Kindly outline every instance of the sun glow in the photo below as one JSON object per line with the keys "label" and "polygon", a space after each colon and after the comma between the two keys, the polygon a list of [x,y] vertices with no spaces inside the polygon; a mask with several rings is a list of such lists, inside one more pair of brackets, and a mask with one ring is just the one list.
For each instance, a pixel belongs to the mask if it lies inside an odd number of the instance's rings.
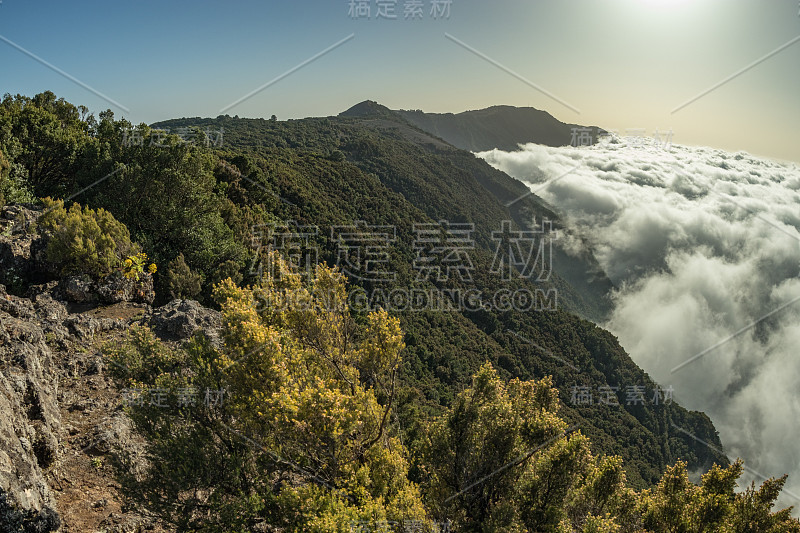
{"label": "sun glow", "polygon": [[676,6],[687,3],[690,0],[639,0],[646,4],[658,6],[665,6],[663,7],[672,6]]}

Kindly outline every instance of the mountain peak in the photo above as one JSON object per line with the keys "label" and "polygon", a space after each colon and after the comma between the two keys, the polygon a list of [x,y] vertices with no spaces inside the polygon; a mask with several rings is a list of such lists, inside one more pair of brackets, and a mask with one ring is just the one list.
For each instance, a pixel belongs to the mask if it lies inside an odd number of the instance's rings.
{"label": "mountain peak", "polygon": [[338,115],[342,117],[355,117],[378,116],[396,116],[394,112],[388,108],[372,100],[366,100],[353,106],[347,110]]}

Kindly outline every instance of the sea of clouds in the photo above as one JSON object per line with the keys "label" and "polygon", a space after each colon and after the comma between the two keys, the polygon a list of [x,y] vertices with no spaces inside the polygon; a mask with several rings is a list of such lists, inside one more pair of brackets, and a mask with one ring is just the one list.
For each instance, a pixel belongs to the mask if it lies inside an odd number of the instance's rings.
{"label": "sea of clouds", "polygon": [[728,456],[744,458],[746,470],[742,480],[759,484],[766,478],[790,473],[780,504],[800,509],[800,171],[797,164],[776,162],[743,153],[731,153],[715,149],[671,145],[649,139],[606,138],[595,146],[553,148],[529,143],[513,153],[496,150],[476,154],[495,167],[527,183],[532,191],[564,216],[569,231],[559,239],[567,249],[589,245],[617,288],[614,313],[604,326],[616,335],[633,359],[661,385],[674,387],[676,400],[688,408],[708,413],[717,428]]}

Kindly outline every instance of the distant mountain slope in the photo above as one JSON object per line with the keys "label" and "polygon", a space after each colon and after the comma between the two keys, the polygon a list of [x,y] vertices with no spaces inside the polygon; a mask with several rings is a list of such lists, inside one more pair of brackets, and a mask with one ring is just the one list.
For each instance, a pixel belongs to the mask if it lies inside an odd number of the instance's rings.
{"label": "distant mountain slope", "polygon": [[[585,127],[575,124],[563,123],[548,113],[534,108],[522,108],[510,106],[494,106],[485,109],[455,113],[427,113],[417,110],[399,110],[395,112],[414,125],[427,132],[438,137],[459,148],[473,152],[490,150],[496,148],[503,150],[516,150],[519,144],[534,143],[552,146],[562,146],[572,144],[572,129]],[[341,116],[357,116],[374,106],[362,103],[345,112]],[[596,139],[599,128],[592,125],[592,139]]]}
{"label": "distant mountain slope", "polygon": [[[476,241],[484,250],[494,253],[491,231],[499,229],[503,220],[512,220],[521,227],[533,230],[545,220],[552,221],[554,230],[564,229],[559,216],[549,208],[521,182],[496,169],[470,153],[449,144],[406,121],[399,113],[373,101],[364,101],[341,113],[338,118],[309,119],[274,122],[261,119],[233,119],[225,116],[214,119],[175,119],[152,125],[169,131],[196,126],[225,132],[225,146],[239,148],[288,147],[327,153],[335,148],[348,154],[348,159],[364,171],[378,176],[385,186],[398,193],[433,220],[468,221],[476,225]],[[566,255],[556,244],[553,249],[553,272],[551,283],[559,292],[559,305],[582,317],[599,323],[607,319],[611,310],[609,295],[613,285],[588,249],[578,257]],[[388,141],[378,148],[364,135],[366,131]]]}
{"label": "distant mountain slope", "polygon": [[[470,201],[472,205],[461,205],[460,209],[476,208],[476,212],[492,212],[494,208],[485,206],[489,200],[482,195],[487,191],[491,193],[493,202],[501,204],[501,209],[508,213],[507,217],[525,228],[531,226],[532,221],[546,219],[554,222],[554,229],[561,228],[560,217],[543,204],[542,200],[531,193],[526,185],[465,152],[464,148],[453,150],[451,141],[444,142],[409,119],[406,112],[392,110],[376,102],[368,100],[355,105],[338,116],[358,119],[359,123],[371,129],[388,132],[425,149],[442,155],[468,173],[481,185],[482,189]],[[606,319],[610,310],[609,294],[613,286],[589,250],[584,251],[579,257],[569,256],[557,245],[554,249],[553,263],[556,277],[565,281],[570,288],[564,291],[566,309],[596,322],[601,322]],[[549,114],[532,109],[504,108],[496,107],[491,109],[505,109],[521,111],[531,111],[545,115],[556,122]],[[419,201],[428,202],[428,198],[424,196]],[[574,126],[557,123],[569,128]],[[446,206],[445,201],[439,208]]]}

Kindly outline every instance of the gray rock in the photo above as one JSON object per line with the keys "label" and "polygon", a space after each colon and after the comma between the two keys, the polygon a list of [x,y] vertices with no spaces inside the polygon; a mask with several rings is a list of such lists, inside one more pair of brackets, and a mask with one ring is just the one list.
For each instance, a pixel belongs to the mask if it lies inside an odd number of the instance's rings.
{"label": "gray rock", "polygon": [[182,340],[190,338],[197,330],[204,330],[212,340],[218,342],[218,333],[221,327],[221,316],[219,312],[204,307],[196,301],[175,299],[154,311],[149,321],[149,325],[156,335],[165,340]]}
{"label": "gray rock", "polygon": [[95,285],[88,276],[70,276],[63,279],[60,285],[64,295],[68,301],[76,303],[96,303],[98,299],[97,291]]}
{"label": "gray rock", "polygon": [[8,493],[0,488],[0,531],[7,533],[18,533],[39,532],[44,533],[58,530],[61,526],[61,521],[57,512],[48,505],[39,510],[20,508],[9,498]]}
{"label": "gray rock", "polygon": [[53,299],[51,295],[47,293],[43,293],[35,296],[34,300],[34,304],[37,316],[40,320],[56,324],[60,324],[68,315],[68,311],[63,303]]}
{"label": "gray rock", "polygon": [[38,298],[36,297],[43,294],[52,295],[59,284],[58,280],[53,280],[45,283],[35,284],[30,285],[27,292],[24,296],[27,298],[34,300]]}
{"label": "gray rock", "polygon": [[33,225],[41,211],[18,205],[4,206],[0,214],[0,218],[12,221],[5,224],[6,230],[0,234],[0,283],[4,284],[11,292],[18,293],[32,283],[37,283],[52,276],[52,267],[44,262],[44,239],[33,230]]}
{"label": "gray rock", "polygon": [[101,302],[109,304],[121,302],[137,302],[141,303],[152,304],[155,298],[152,274],[142,274],[139,280],[131,279],[127,278],[119,272],[115,272],[98,282],[96,290]]}
{"label": "gray rock", "polygon": [[0,296],[0,311],[3,311],[16,318],[27,319],[34,317],[34,308],[32,302],[26,299],[10,298],[7,296]]}
{"label": "gray rock", "polygon": [[10,220],[14,220],[18,216],[22,209],[22,207],[18,205],[8,205],[3,208],[0,216],[4,219]]}
{"label": "gray rock", "polygon": [[24,531],[17,524],[27,524],[25,531],[53,531],[61,523],[56,512],[55,500],[46,482],[43,471],[58,459],[58,436],[61,432],[61,416],[57,401],[58,381],[52,353],[44,340],[45,335],[37,320],[33,302],[4,294],[0,298],[0,531]]}
{"label": "gray rock", "polygon": [[[10,532],[19,533],[56,531],[62,526],[55,498],[48,484],[48,474],[58,477],[68,454],[60,455],[60,448],[85,448],[88,454],[116,454],[128,457],[129,471],[135,476],[141,475],[147,463],[141,438],[137,436],[127,415],[106,395],[84,397],[83,392],[107,388],[110,381],[105,375],[108,363],[89,341],[97,340],[97,333],[125,329],[135,322],[149,324],[163,339],[183,341],[203,329],[215,343],[219,343],[221,315],[191,300],[175,300],[154,311],[150,306],[154,300],[153,277],[146,273],[138,280],[131,280],[116,272],[101,280],[75,276],[58,279],[57,266],[45,261],[46,240],[35,233],[33,224],[40,213],[32,206],[7,206],[0,210],[0,533]],[[120,302],[143,303],[144,316],[126,319],[103,318],[108,313],[70,313],[79,309]],[[102,527],[109,531],[139,531],[150,526],[151,520],[129,513],[109,517]],[[106,415],[88,434],[75,426],[62,427],[61,408],[91,415],[87,420]],[[65,378],[80,380],[80,388],[59,390],[59,381],[66,382]],[[96,498],[96,509],[104,509],[103,501]],[[68,435],[75,437],[67,443],[59,441]]]}
{"label": "gray rock", "polygon": [[98,320],[84,315],[77,314],[75,315],[71,315],[63,321],[63,325],[68,328],[69,332],[80,340],[88,339],[92,339],[97,332],[100,331],[100,324]]}
{"label": "gray rock", "polygon": [[118,456],[122,456],[129,460],[134,459],[130,464],[131,468],[129,472],[137,477],[143,475],[147,465],[145,448],[141,440],[137,438],[133,428],[133,424],[128,416],[121,412],[116,412],[109,418],[94,428],[92,439],[98,449],[105,452],[110,452]]}
{"label": "gray rock", "polygon": [[96,282],[87,276],[69,276],[62,279],[55,290],[56,294],[64,297],[67,301],[79,304],[112,304],[122,302],[135,302],[151,304],[155,297],[152,275],[143,274],[139,280],[129,279],[119,272],[115,272]]}

